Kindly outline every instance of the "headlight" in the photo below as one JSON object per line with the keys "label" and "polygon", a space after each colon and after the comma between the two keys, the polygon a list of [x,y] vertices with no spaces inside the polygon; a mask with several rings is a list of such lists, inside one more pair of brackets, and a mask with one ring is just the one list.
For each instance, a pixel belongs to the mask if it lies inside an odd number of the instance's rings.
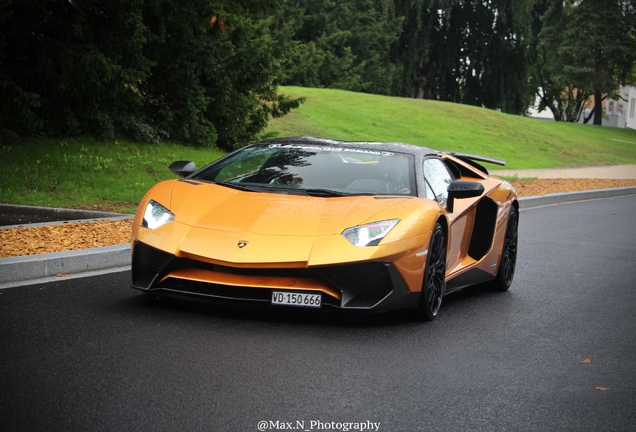
{"label": "headlight", "polygon": [[163,225],[174,220],[174,215],[165,207],[153,200],[150,200],[147,205],[145,210],[144,215],[142,222],[142,226],[150,229],[154,229],[158,228]]}
{"label": "headlight", "polygon": [[393,219],[391,220],[386,220],[358,226],[346,229],[342,233],[342,235],[355,246],[376,246],[391,230],[400,220],[398,219]]}

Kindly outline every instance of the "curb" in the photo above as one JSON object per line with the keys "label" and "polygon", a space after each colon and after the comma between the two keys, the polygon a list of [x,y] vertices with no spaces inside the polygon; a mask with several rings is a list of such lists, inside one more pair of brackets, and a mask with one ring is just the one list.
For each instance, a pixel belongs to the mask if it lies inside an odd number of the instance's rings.
{"label": "curb", "polygon": [[[130,270],[131,248],[130,243],[112,246],[89,248],[85,249],[16,257],[0,258],[0,289],[60,279],[64,277],[69,277],[90,274],[94,272],[99,273]],[[23,226],[34,227],[75,223],[88,223],[103,220],[114,220],[133,219],[133,215],[109,212],[18,205],[0,204],[0,211],[9,214],[37,215],[59,219],[54,222],[47,222],[6,226],[0,228],[5,229]]]}
{"label": "curb", "polygon": [[23,205],[0,204],[0,212],[12,214],[22,214],[46,216],[53,217],[63,221],[90,219],[100,219],[127,216],[121,213],[94,211],[86,210],[70,209],[46,207],[27,206]]}
{"label": "curb", "polygon": [[[131,248],[130,244],[122,244],[113,246],[101,247],[78,250],[0,259],[0,289],[47,281],[51,278],[55,280],[60,279],[59,275],[68,276],[72,275],[79,276],[98,271],[102,273],[130,270]],[[525,197],[519,199],[520,209],[526,209],[571,202],[636,194],[636,187],[619,188],[552,194],[543,196]],[[113,213],[101,213],[100,217],[92,215],[88,217],[108,218],[130,216]],[[85,217],[87,212],[71,210],[72,216]],[[65,209],[44,209],[44,211],[54,210],[61,213]],[[20,211],[26,210],[22,207]]]}
{"label": "curb", "polygon": [[590,199],[608,198],[636,194],[636,187],[624,187],[620,188],[615,188],[573,192],[552,194],[538,196],[519,198],[520,209],[538,207],[577,201],[592,200]]}
{"label": "curb", "polygon": [[111,270],[130,270],[131,252],[130,243],[112,246],[100,247],[69,251],[17,257],[12,257],[0,259],[0,289],[18,285],[24,285],[31,281],[35,283],[42,279],[54,277],[58,278],[98,271]]}

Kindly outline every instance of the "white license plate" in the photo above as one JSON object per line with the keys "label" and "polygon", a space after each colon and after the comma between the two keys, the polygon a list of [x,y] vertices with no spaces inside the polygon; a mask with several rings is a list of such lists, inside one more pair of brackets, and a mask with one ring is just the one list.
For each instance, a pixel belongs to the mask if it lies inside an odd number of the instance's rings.
{"label": "white license plate", "polygon": [[288,292],[273,291],[272,294],[272,304],[277,305],[286,305],[304,307],[312,307],[317,308],[321,307],[321,294],[311,294]]}

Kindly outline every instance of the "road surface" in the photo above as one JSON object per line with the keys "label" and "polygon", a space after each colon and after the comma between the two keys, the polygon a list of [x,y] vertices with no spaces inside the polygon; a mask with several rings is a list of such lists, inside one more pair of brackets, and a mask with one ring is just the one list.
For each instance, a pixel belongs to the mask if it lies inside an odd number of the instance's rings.
{"label": "road surface", "polygon": [[414,431],[636,431],[636,195],[522,210],[520,224],[519,264],[512,288],[504,294],[470,289],[446,297],[437,321],[419,324],[404,313],[377,315],[348,315],[292,309],[259,310],[222,308],[148,299],[129,288],[129,272],[0,290],[0,431],[149,431],[347,430]]}

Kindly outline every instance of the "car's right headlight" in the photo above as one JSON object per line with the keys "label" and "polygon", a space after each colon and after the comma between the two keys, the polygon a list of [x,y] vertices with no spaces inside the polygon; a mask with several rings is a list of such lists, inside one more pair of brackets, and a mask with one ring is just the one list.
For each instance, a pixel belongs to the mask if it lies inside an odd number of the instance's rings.
{"label": "car's right headlight", "polygon": [[160,227],[174,220],[174,214],[170,212],[167,208],[157,202],[153,200],[150,200],[147,205],[145,210],[144,215],[141,226],[150,229],[155,229]]}
{"label": "car's right headlight", "polygon": [[390,219],[392,220],[387,220],[370,223],[345,229],[341,234],[344,237],[355,246],[361,247],[368,246],[377,246],[382,239],[396,226],[400,219]]}

